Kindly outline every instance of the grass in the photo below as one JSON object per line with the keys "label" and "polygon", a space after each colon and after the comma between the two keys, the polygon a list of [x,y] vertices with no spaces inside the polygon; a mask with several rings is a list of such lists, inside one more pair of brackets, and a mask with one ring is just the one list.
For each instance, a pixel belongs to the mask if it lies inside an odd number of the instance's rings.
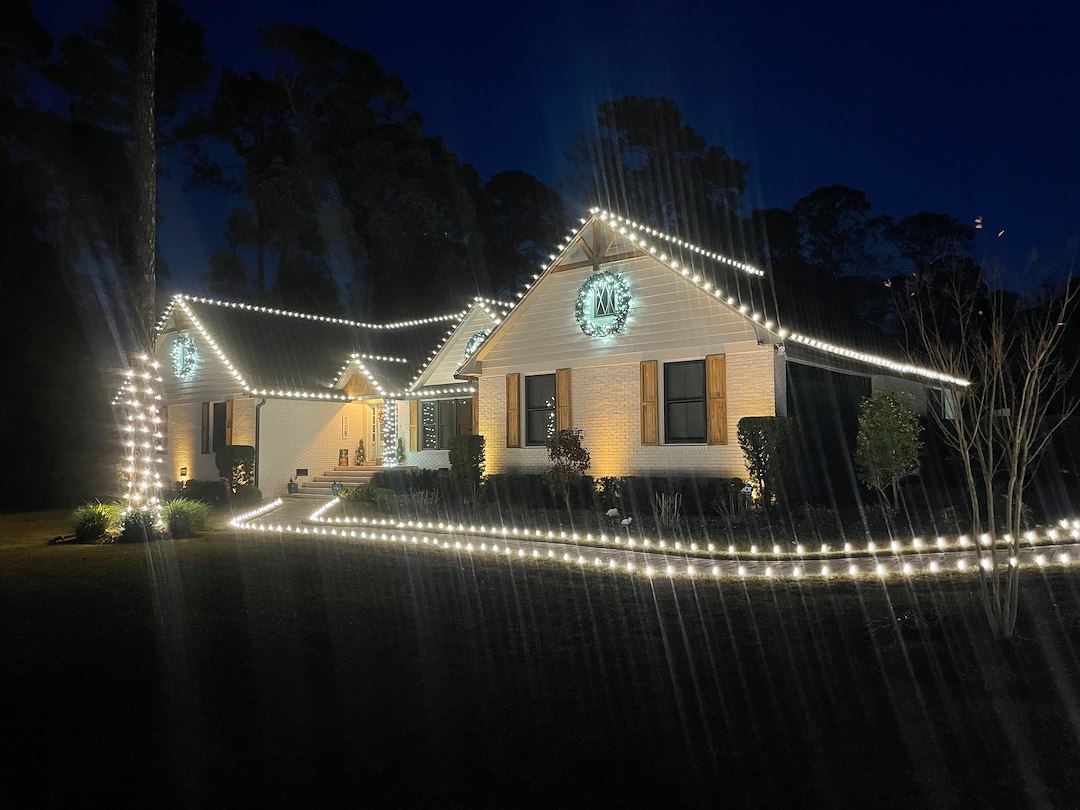
{"label": "grass", "polygon": [[4,717],[5,798],[11,804],[363,804],[373,806],[732,805],[1069,806],[1080,793],[1078,741],[1080,580],[1074,571],[1024,572],[1019,640],[1005,647],[988,641],[972,579],[950,577],[818,584],[667,581],[582,572],[542,562],[460,560],[453,555],[316,538],[280,538],[230,533],[217,512],[206,535],[179,543],[96,546],[46,544],[67,529],[68,512],[0,517],[0,716]]}

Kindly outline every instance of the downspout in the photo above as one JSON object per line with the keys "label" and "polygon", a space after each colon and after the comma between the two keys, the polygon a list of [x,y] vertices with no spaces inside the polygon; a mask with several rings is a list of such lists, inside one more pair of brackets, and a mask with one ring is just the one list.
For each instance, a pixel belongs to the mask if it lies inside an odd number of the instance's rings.
{"label": "downspout", "polygon": [[254,458],[255,478],[254,482],[257,489],[259,480],[259,459],[260,437],[260,409],[267,403],[267,398],[263,397],[260,403],[256,404],[255,423]]}

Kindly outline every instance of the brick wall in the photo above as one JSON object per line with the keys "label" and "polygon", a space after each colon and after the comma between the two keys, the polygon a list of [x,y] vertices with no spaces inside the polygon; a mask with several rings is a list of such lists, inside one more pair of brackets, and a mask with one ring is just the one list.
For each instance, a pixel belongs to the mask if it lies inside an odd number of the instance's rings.
{"label": "brick wall", "polygon": [[[592,463],[589,473],[594,476],[639,474],[649,472],[670,472],[679,474],[746,477],[743,455],[737,442],[737,421],[744,416],[774,415],[773,351],[767,346],[751,351],[727,355],[728,445],[674,445],[642,446],[640,439],[640,372],[638,363],[574,369],[571,376],[573,426],[583,430],[585,444],[590,452]],[[509,472],[539,472],[548,465],[545,448],[505,448],[505,379],[502,375],[482,378],[480,382],[480,430],[487,438],[487,469],[488,473]]]}
{"label": "brick wall", "polygon": [[[286,493],[288,481],[297,468],[308,468],[311,476],[321,475],[335,466],[340,448],[348,448],[351,461],[367,418],[368,406],[362,403],[331,403],[284,400],[269,400],[261,410],[258,485],[264,496],[270,498]],[[349,414],[349,439],[342,438],[341,416]]]}

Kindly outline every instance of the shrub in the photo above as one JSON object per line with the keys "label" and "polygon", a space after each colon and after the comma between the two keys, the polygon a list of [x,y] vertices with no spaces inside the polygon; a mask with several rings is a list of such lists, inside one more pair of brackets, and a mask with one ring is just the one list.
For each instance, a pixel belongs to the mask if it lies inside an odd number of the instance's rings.
{"label": "shrub", "polygon": [[210,508],[203,502],[186,498],[177,498],[166,503],[162,508],[162,520],[172,538],[182,538],[189,537],[204,528]]}
{"label": "shrub", "polygon": [[262,494],[260,489],[255,487],[253,483],[249,483],[239,487],[230,495],[229,500],[230,505],[235,507],[240,506],[247,506],[258,502],[262,500]]}
{"label": "shrub", "polygon": [[370,484],[360,486],[342,488],[339,495],[344,501],[357,504],[370,511],[380,513],[392,512],[395,508],[395,498],[392,490],[375,486]]}
{"label": "shrub", "polygon": [[719,485],[716,489],[716,493],[711,503],[711,508],[725,523],[729,530],[740,526],[745,523],[750,514],[750,498],[742,494],[742,490],[745,485],[742,479],[738,478],[720,479]]}
{"label": "shrub", "polygon": [[672,493],[654,492],[656,510],[655,512],[658,525],[665,528],[674,528],[678,523],[682,506],[683,498],[682,493]]}
{"label": "shrub", "polygon": [[76,540],[81,543],[92,542],[96,541],[119,524],[121,508],[118,504],[109,504],[96,502],[81,505],[72,512],[72,522]]}
{"label": "shrub", "polygon": [[253,484],[254,480],[254,464],[255,454],[254,447],[245,445],[226,445],[218,450],[215,455],[215,461],[219,474],[227,483],[230,492],[235,493],[238,488]]}
{"label": "shrub", "polygon": [[589,453],[582,443],[582,431],[578,429],[564,429],[556,431],[547,437],[545,443],[552,466],[544,472],[544,481],[554,496],[562,495],[567,511],[571,509],[570,498],[571,491],[591,462]]}
{"label": "shrub", "polygon": [[843,536],[843,526],[838,514],[834,509],[826,507],[807,504],[803,506],[793,514],[793,522],[797,534],[812,537],[823,542],[831,542]]}
{"label": "shrub", "polygon": [[607,476],[596,479],[596,491],[603,509],[617,508],[625,512],[628,508],[627,478],[619,476]]}
{"label": "shrub", "polygon": [[162,535],[159,521],[156,515],[148,511],[136,511],[127,512],[122,519],[120,535],[121,542],[145,542],[160,539]]}
{"label": "shrub", "polygon": [[439,480],[440,476],[439,471],[426,469],[402,469],[390,468],[374,474],[370,483],[376,487],[388,489],[399,495],[427,491],[438,491],[440,484]]}
{"label": "shrub", "polygon": [[798,439],[796,427],[794,421],[785,417],[742,417],[738,423],[738,440],[745,457],[747,468],[751,479],[756,486],[766,508],[770,507],[774,498],[780,499],[784,497],[785,485],[794,471]]}
{"label": "shrub", "polygon": [[178,485],[177,490],[178,496],[185,497],[195,500],[199,500],[212,506],[224,504],[227,500],[229,491],[224,481],[211,481],[194,479]]}
{"label": "shrub", "polygon": [[481,435],[459,435],[450,439],[448,443],[449,459],[451,467],[451,474],[464,494],[469,494],[474,501],[478,495],[485,465],[485,437]]}
{"label": "shrub", "polygon": [[920,467],[919,457],[922,446],[920,435],[922,428],[916,415],[912,396],[900,393],[880,392],[862,400],[858,422],[859,426],[854,461],[860,481],[869,488],[877,490],[883,500],[887,499],[887,490],[891,489],[893,511],[898,510],[899,484],[902,478],[918,474]]}

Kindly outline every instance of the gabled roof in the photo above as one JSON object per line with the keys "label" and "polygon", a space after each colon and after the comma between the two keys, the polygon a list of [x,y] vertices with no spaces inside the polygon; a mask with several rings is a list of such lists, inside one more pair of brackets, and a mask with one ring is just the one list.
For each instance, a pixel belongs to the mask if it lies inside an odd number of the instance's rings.
{"label": "gabled roof", "polygon": [[[877,346],[866,343],[859,349],[847,344],[832,341],[819,333],[810,334],[802,331],[776,311],[771,292],[761,282],[764,272],[756,267],[730,258],[612,212],[594,207],[564,239],[549,261],[517,297],[523,300],[529,296],[539,280],[558,268],[585,266],[590,258],[580,239],[588,228],[602,227],[634,249],[625,258],[650,258],[682,277],[716,304],[735,311],[776,344],[797,343],[801,353],[815,352],[849,362],[856,362],[878,368],[884,373],[902,374],[927,380],[966,386],[969,382],[929,368],[909,363],[877,353]],[[512,314],[498,325],[481,350],[461,368],[462,375],[476,374],[478,367],[474,360],[480,360],[513,323]]]}
{"label": "gabled roof", "polygon": [[446,382],[439,379],[450,367],[455,372],[479,349],[483,342],[511,311],[515,304],[477,296],[468,312],[432,352],[426,363],[408,385],[409,393],[423,393],[426,388],[435,387],[441,392],[454,393],[458,391],[446,391]]}
{"label": "gabled roof", "polygon": [[362,374],[380,396],[402,395],[409,381],[409,370],[417,367],[439,341],[452,332],[468,310],[392,323],[370,323],[182,294],[175,296],[157,325],[159,333],[177,315],[197,331],[243,390],[257,395],[343,400],[354,398],[342,393],[342,387],[355,371]]}

